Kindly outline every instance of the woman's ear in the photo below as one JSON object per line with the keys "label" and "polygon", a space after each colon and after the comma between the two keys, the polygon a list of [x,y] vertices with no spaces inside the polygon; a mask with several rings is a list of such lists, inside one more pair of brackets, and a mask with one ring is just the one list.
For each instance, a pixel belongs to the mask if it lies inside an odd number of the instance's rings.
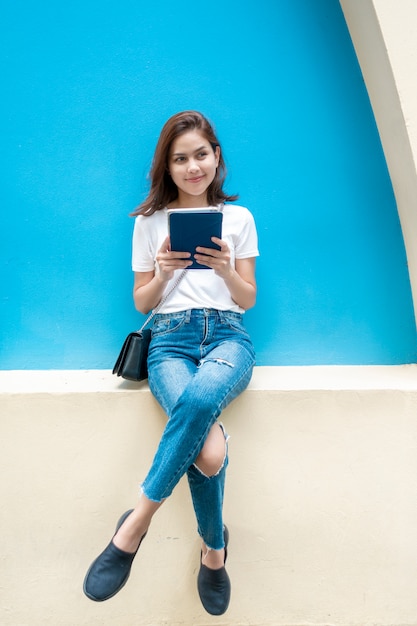
{"label": "woman's ear", "polygon": [[216,167],[219,165],[220,155],[220,146],[218,145],[216,145],[215,151]]}

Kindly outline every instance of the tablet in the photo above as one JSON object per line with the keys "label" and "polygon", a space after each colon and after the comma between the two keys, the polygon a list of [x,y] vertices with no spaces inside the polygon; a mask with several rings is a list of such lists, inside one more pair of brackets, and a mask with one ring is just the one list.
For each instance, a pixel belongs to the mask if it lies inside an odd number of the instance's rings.
{"label": "tablet", "polygon": [[[176,251],[190,252],[193,255],[198,246],[215,249],[221,249],[211,241],[211,236],[222,238],[222,225],[223,213],[217,209],[174,209],[168,210],[168,228],[170,236],[171,250]],[[199,264],[191,257],[193,264],[186,269],[210,269],[208,266]]]}

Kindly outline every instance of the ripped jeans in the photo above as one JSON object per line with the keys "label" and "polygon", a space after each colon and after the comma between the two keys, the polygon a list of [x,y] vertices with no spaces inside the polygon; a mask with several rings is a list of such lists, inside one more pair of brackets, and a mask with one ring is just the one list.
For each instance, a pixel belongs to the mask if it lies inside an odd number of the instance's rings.
{"label": "ripped jeans", "polygon": [[219,311],[211,309],[194,309],[181,312],[156,315],[148,357],[149,388],[166,413],[168,420],[150,469],[142,485],[143,492],[148,499],[159,502],[168,497],[183,475],[187,475],[198,526],[198,531],[208,548],[218,550],[224,548],[222,509],[227,458],[227,438],[225,434],[225,461],[214,476],[205,476],[194,463],[202,448],[210,430],[224,408],[246,388],[250,380],[255,360],[254,350],[249,336],[244,327],[241,314],[229,311]]}

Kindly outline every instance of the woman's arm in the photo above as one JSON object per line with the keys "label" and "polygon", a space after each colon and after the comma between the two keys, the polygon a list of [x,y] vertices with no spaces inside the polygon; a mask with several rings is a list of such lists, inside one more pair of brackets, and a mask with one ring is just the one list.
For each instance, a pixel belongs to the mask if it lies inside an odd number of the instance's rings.
{"label": "woman's arm", "polygon": [[146,314],[157,305],[161,298],[165,287],[165,282],[159,281],[153,270],[149,272],[135,272],[134,277],[133,297],[135,306],[137,310],[144,314]]}
{"label": "woman's arm", "polygon": [[230,292],[232,298],[242,309],[247,310],[251,308],[255,305],[257,288],[256,290],[255,269],[255,257],[242,259],[236,259],[235,264],[235,270],[231,269],[232,270],[230,274],[224,278],[226,284]]}

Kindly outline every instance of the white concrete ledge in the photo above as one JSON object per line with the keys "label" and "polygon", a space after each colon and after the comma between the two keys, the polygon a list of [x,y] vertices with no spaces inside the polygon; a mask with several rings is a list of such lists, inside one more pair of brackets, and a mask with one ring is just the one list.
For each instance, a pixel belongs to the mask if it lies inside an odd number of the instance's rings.
{"label": "white concrete ledge", "polygon": [[[274,390],[279,391],[315,390],[382,390],[386,389],[417,390],[417,363],[397,366],[256,366],[248,391]],[[147,382],[133,383],[112,375],[110,370],[45,370],[27,371],[14,370],[12,371],[0,371],[0,393],[13,394],[66,393],[70,392],[79,393],[107,393],[131,391],[138,393],[149,392]]]}
{"label": "white concrete ledge", "polygon": [[172,496],[160,510],[137,557],[128,584],[114,599],[98,605],[83,597],[82,583],[86,568],[111,537],[117,517],[136,502],[138,486],[147,471],[166,419],[150,392],[146,382],[137,384],[122,382],[107,371],[0,372],[0,502],[0,534],[2,541],[0,576],[0,610],[2,626],[202,626],[208,624],[266,626],[324,625],[347,626],[417,626],[417,365],[394,367],[257,367],[249,389],[226,410],[222,418],[231,436],[225,515],[231,534],[228,568],[233,584],[232,603],[225,617],[211,618],[202,609],[195,589],[200,549],[186,480],[182,480]]}

